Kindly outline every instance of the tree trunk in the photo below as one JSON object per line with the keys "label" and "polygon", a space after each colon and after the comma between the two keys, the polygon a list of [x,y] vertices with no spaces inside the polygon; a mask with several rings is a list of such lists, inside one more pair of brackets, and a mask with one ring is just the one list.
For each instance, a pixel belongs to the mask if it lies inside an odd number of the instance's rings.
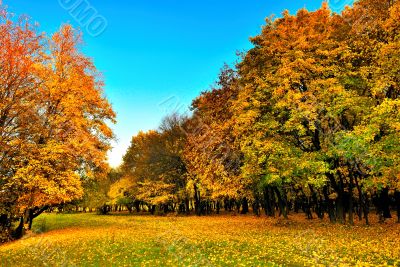
{"label": "tree trunk", "polygon": [[195,211],[196,215],[200,216],[200,192],[198,192],[198,189],[196,184],[194,184],[194,190],[195,206]]}
{"label": "tree trunk", "polygon": [[24,217],[22,217],[24,216],[20,217],[20,221],[18,227],[15,229],[13,235],[12,233],[12,237],[16,239],[20,239],[23,235],[24,231]]}
{"label": "tree trunk", "polygon": [[34,217],[34,214],[33,209],[29,209],[28,218],[28,230],[31,230],[32,229],[32,225]]}
{"label": "tree trunk", "polygon": [[280,191],[277,187],[274,187],[276,195],[277,195],[279,208],[281,213],[285,219],[288,219],[286,208],[286,202]]}
{"label": "tree trunk", "polygon": [[189,198],[186,198],[184,202],[185,207],[185,211],[186,215],[189,215],[190,211],[190,209]]}
{"label": "tree trunk", "polygon": [[395,201],[397,213],[397,222],[400,223],[400,192],[398,191],[396,191],[395,194]]}
{"label": "tree trunk", "polygon": [[389,190],[388,188],[384,188],[380,193],[379,199],[378,202],[378,206],[380,218],[380,222],[384,222],[384,220],[388,218],[392,218],[389,207],[390,205],[390,199],[388,194]]}
{"label": "tree trunk", "polygon": [[339,174],[339,179],[338,191],[337,193],[338,195],[336,203],[337,207],[337,213],[338,219],[341,224],[345,224],[346,220],[345,216],[344,201],[344,187],[343,178],[341,174]]}
{"label": "tree trunk", "polygon": [[263,191],[264,203],[264,211],[266,216],[272,216],[271,211],[269,195],[268,189],[266,186]]}
{"label": "tree trunk", "polygon": [[327,204],[328,213],[330,221],[331,222],[333,223],[336,222],[334,206],[333,202],[329,197],[328,190],[328,186],[326,186],[323,188],[323,192],[325,200]]}
{"label": "tree trunk", "polygon": [[353,210],[353,188],[354,184],[353,180],[353,176],[350,172],[350,176],[349,193],[349,221],[350,225],[354,225]]}
{"label": "tree trunk", "polygon": [[312,186],[313,185],[309,185],[309,188],[311,192],[313,201],[315,206],[315,212],[317,215],[319,219],[323,219],[323,211],[320,204],[318,200],[317,192],[315,192]]}
{"label": "tree trunk", "polygon": [[249,210],[249,207],[247,198],[245,198],[247,197],[243,198],[242,203],[242,209],[241,214],[247,214]]}
{"label": "tree trunk", "polygon": [[357,174],[355,177],[355,184],[359,194],[359,198],[360,204],[361,207],[359,213],[360,211],[359,217],[360,215],[360,220],[362,219],[361,216],[361,210],[364,214],[364,218],[365,218],[366,225],[369,225],[368,212],[369,212],[367,200],[366,196],[363,194],[362,189],[358,181]]}
{"label": "tree trunk", "polygon": [[140,212],[140,202],[139,201],[135,201],[134,203],[137,214],[138,213]]}

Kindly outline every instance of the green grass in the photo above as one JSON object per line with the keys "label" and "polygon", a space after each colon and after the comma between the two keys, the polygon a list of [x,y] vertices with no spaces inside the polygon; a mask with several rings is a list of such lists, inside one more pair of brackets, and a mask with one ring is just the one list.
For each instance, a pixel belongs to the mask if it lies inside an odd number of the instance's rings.
{"label": "green grass", "polygon": [[347,226],[333,225],[325,222],[304,220],[300,217],[295,217],[289,222],[249,216],[187,217],[118,216],[114,215],[104,216],[93,214],[44,214],[34,221],[33,230],[24,239],[0,246],[0,266],[212,266],[273,266],[277,265],[300,266],[345,266],[356,265],[361,266],[400,265],[400,226],[392,223],[370,227],[358,226],[351,228]]}

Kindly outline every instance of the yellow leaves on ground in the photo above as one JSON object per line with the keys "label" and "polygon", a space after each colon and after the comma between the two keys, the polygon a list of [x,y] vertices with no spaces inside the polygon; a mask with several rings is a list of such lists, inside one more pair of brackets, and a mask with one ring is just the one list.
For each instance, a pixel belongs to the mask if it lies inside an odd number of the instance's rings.
{"label": "yellow leaves on ground", "polygon": [[49,231],[44,234],[37,234],[16,242],[0,246],[0,262],[3,267],[17,263],[21,266],[59,266],[63,265],[88,266],[237,266],[371,266],[400,265],[400,244],[398,240],[400,233],[400,225],[390,223],[371,227],[358,226],[350,228],[346,226],[334,225],[318,221],[306,221],[295,215],[290,222],[247,216],[195,217],[111,216],[98,216],[93,214],[59,215],[44,215],[35,222],[34,229]]}

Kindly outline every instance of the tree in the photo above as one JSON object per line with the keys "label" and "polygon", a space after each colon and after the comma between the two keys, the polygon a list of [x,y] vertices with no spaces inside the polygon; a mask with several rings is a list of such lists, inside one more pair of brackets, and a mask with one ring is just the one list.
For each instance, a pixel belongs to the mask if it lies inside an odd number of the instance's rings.
{"label": "tree", "polygon": [[[193,115],[189,123],[186,131],[188,135],[187,144],[185,150],[185,157],[189,170],[190,175],[193,176],[195,191],[199,188],[203,188],[204,193],[208,193],[202,197],[218,201],[228,198],[239,200],[244,197],[245,206],[248,199],[252,197],[250,182],[243,180],[240,174],[241,154],[235,142],[235,138],[233,134],[233,130],[235,122],[231,108],[232,102],[236,100],[239,89],[237,82],[237,73],[226,64],[221,71],[217,85],[217,87],[203,93],[193,101],[192,105]],[[247,209],[243,210],[246,214]]]}
{"label": "tree", "polygon": [[20,218],[19,232],[21,232],[24,222],[31,226],[32,220],[49,206],[70,201],[83,196],[81,177],[92,177],[95,172],[105,171],[108,167],[105,161],[107,151],[110,147],[109,140],[114,136],[106,122],[114,122],[115,115],[110,105],[102,95],[103,84],[93,63],[78,50],[80,35],[67,24],[50,38],[43,35],[37,35],[34,28],[25,20],[15,23],[4,14],[0,25],[2,62],[0,62],[1,80],[0,95],[2,99],[0,108],[1,164],[1,187],[2,211],[10,218],[17,214]]}
{"label": "tree", "polygon": [[153,208],[158,205],[163,205],[163,209],[167,211],[174,208],[172,204],[184,202],[188,210],[188,196],[186,191],[187,177],[187,171],[182,155],[186,137],[182,127],[185,121],[184,117],[173,114],[163,120],[159,131],[150,131],[146,133],[141,132],[132,138],[131,145],[124,157],[122,169],[125,179],[131,179],[133,185],[130,194],[136,200],[145,202]]}

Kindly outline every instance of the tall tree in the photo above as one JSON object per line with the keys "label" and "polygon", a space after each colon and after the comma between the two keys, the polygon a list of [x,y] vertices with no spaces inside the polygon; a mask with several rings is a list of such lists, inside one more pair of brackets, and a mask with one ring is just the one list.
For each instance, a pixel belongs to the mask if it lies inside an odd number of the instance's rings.
{"label": "tall tree", "polygon": [[0,26],[1,35],[0,39],[2,60],[0,64],[1,78],[0,95],[2,99],[0,107],[0,141],[2,146],[0,162],[2,173],[0,197],[4,202],[2,212],[11,216],[14,214],[21,215],[20,231],[24,222],[31,224],[33,219],[49,206],[70,201],[81,197],[83,193],[81,183],[81,177],[91,177],[94,172],[107,169],[106,152],[110,148],[109,141],[113,136],[107,122],[114,122],[115,115],[110,105],[102,94],[103,84],[93,63],[78,50],[80,35],[69,25],[64,26],[50,38],[38,34],[28,21],[13,22],[6,14],[2,19]]}

